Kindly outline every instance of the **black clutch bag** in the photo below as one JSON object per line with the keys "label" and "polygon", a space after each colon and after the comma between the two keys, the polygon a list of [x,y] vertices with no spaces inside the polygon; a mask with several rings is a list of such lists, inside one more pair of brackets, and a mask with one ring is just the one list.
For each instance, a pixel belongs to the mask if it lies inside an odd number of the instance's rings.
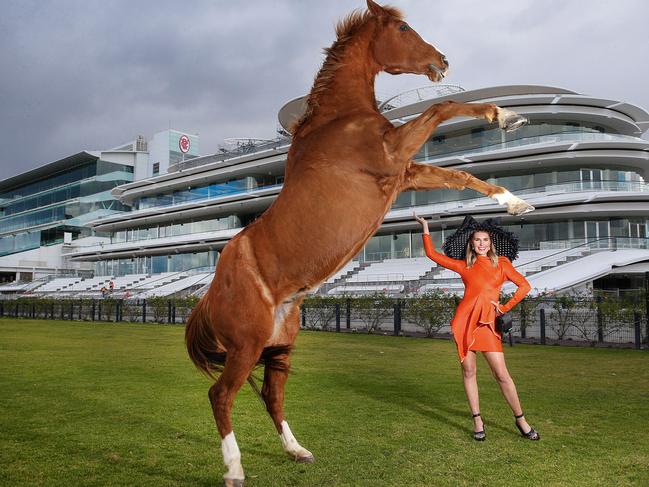
{"label": "black clutch bag", "polygon": [[512,318],[509,313],[505,313],[496,317],[495,322],[495,328],[498,333],[503,334],[507,333],[511,330],[512,326]]}

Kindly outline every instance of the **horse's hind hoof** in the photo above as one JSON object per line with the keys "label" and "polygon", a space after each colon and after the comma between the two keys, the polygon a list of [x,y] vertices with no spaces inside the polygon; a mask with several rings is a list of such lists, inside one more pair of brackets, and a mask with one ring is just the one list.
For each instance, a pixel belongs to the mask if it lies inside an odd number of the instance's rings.
{"label": "horse's hind hoof", "polygon": [[306,456],[296,457],[295,460],[298,463],[314,463],[315,461],[315,459],[313,455],[310,455]]}
{"label": "horse's hind hoof", "polygon": [[245,480],[243,479],[224,479],[224,487],[244,487],[245,485]]}
{"label": "horse's hind hoof", "polygon": [[511,132],[516,130],[529,122],[527,118],[517,114],[513,114],[505,119],[501,128],[507,132]]}

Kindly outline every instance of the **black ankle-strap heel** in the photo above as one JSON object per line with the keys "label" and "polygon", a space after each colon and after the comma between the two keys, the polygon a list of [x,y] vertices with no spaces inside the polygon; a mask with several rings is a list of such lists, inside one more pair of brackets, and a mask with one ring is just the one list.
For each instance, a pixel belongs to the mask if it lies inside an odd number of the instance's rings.
{"label": "black ankle-strap heel", "polygon": [[530,440],[535,441],[540,440],[540,436],[538,432],[534,428],[530,426],[530,430],[527,433],[523,431],[522,427],[519,425],[518,420],[524,417],[524,413],[519,415],[515,415],[515,424],[523,437]]}
{"label": "black ankle-strap heel", "polygon": [[[483,425],[483,430],[478,432],[473,432],[473,436],[474,440],[479,441],[485,441],[486,439],[486,434],[484,430],[484,423]],[[472,414],[473,419],[474,418],[482,416],[481,415],[479,411],[478,413]]]}

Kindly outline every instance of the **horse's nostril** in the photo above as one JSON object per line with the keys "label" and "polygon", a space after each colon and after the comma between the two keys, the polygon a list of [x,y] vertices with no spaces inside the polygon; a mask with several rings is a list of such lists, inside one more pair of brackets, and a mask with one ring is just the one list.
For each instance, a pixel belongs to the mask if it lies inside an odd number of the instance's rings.
{"label": "horse's nostril", "polygon": [[445,55],[442,55],[441,57],[442,61],[447,68],[449,65],[448,61]]}

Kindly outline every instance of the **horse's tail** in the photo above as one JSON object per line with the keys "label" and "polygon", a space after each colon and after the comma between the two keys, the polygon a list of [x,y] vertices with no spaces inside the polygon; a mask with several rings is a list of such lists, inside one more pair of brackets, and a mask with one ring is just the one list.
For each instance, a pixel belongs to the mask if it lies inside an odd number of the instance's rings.
{"label": "horse's tail", "polygon": [[219,344],[214,333],[209,314],[209,303],[208,299],[209,294],[205,294],[199,301],[189,317],[187,323],[185,331],[185,341],[189,357],[198,369],[214,380],[216,380],[218,373],[222,371],[225,361],[226,355],[225,351]]}
{"label": "horse's tail", "polygon": [[[185,340],[189,356],[192,361],[198,369],[214,380],[223,369],[227,354],[226,350],[221,346],[215,336],[210,320],[208,294],[205,294],[199,301],[188,319],[185,331]],[[289,355],[292,349],[292,345],[281,345],[265,347],[258,361],[258,365],[263,365],[267,368],[288,372],[289,366],[285,356]],[[258,383],[262,381],[251,374],[247,379],[257,396],[261,399],[261,391]]]}

